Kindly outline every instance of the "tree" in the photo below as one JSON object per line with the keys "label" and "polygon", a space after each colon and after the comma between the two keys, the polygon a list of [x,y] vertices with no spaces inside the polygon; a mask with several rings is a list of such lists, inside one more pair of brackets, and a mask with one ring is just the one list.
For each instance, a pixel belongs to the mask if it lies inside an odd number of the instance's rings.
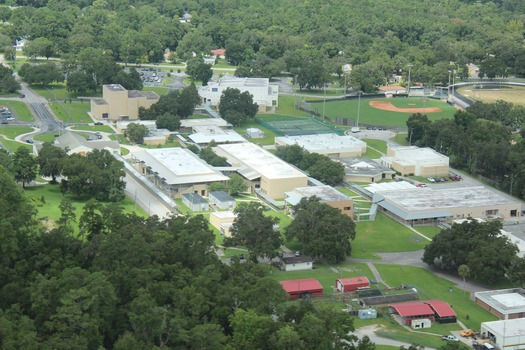
{"label": "tree", "polygon": [[39,37],[31,41],[29,41],[24,45],[23,50],[24,54],[29,57],[33,59],[37,58],[38,56],[42,57],[46,57],[48,60],[54,53],[54,43],[47,38],[43,37]]}
{"label": "tree", "polygon": [[[238,89],[234,88],[227,88],[221,95],[219,103],[219,113],[235,125],[239,125],[249,119],[254,118],[258,110],[258,105],[253,102],[253,96],[247,91],[242,92]],[[237,120],[231,121],[233,111]]]}
{"label": "tree", "polygon": [[180,118],[177,116],[172,115],[168,114],[163,114],[165,115],[161,115],[156,118],[156,127],[159,129],[164,128],[169,130],[170,131],[174,131],[180,128]]}
{"label": "tree", "polygon": [[194,113],[195,107],[201,103],[201,99],[199,95],[196,87],[193,81],[190,85],[182,89],[178,98],[179,102],[178,111],[178,115],[182,118],[186,118],[190,116]]}
{"label": "tree", "polygon": [[264,208],[259,202],[249,202],[248,204],[242,203],[236,207],[235,212],[237,216],[231,228],[231,237],[226,237],[223,243],[227,246],[241,245],[247,247],[250,253],[251,258],[255,263],[259,256],[269,258],[273,257],[276,249],[280,247],[282,243],[282,239],[279,232],[275,227],[279,221],[277,218],[264,215]]}
{"label": "tree", "polygon": [[147,127],[141,124],[137,123],[130,123],[127,127],[125,133],[126,136],[131,142],[136,143],[142,144],[145,136],[149,133]]}
{"label": "tree", "polygon": [[42,64],[31,65],[26,63],[20,68],[19,73],[23,80],[29,84],[33,84],[37,83],[46,86],[54,82],[60,82],[64,81],[64,75],[56,64],[51,62],[47,62]]}
{"label": "tree", "polygon": [[213,75],[213,73],[210,65],[204,62],[202,58],[198,57],[193,59],[187,63],[187,67],[186,71],[193,81],[193,82],[198,81],[202,82],[202,85],[205,86]]}
{"label": "tree", "polygon": [[458,267],[458,272],[457,272],[460,277],[462,277],[463,281],[463,288],[465,291],[466,278],[469,276],[470,272],[468,265],[463,264]]}
{"label": "tree", "polygon": [[233,196],[237,195],[241,192],[245,192],[247,188],[247,184],[242,176],[236,174],[232,174],[227,182],[227,187],[229,194]]}
{"label": "tree", "polygon": [[0,65],[0,81],[2,82],[0,85],[0,92],[14,93],[15,92],[20,89],[20,84],[15,78],[11,69],[3,65]]}
{"label": "tree", "polygon": [[64,160],[67,158],[67,153],[62,149],[55,146],[49,142],[45,142],[40,150],[37,158],[38,160],[39,168],[41,176],[51,176],[52,178],[51,183],[56,183],[56,177],[61,175]]}
{"label": "tree", "polygon": [[[453,224],[451,228],[445,229],[435,236],[430,244],[425,247],[423,261],[429,265],[439,267],[445,270],[458,273],[458,269],[462,265],[468,266],[470,276],[477,280],[493,282],[499,279],[511,264],[518,248],[504,236],[500,235],[501,223],[497,221],[480,223],[475,220],[470,219],[460,224]],[[497,250],[499,254],[492,254]]]}
{"label": "tree", "polygon": [[37,174],[38,164],[36,160],[27,148],[20,146],[16,151],[13,158],[13,165],[14,177],[16,181],[22,182],[22,185],[25,189],[25,184],[30,182],[36,179]]}
{"label": "tree", "polygon": [[295,218],[293,222],[286,228],[285,235],[288,240],[296,239],[301,243],[304,253],[311,256],[327,259],[331,263],[338,263],[344,261],[351,253],[351,247],[350,240],[355,239],[355,225],[352,219],[342,213],[337,209],[320,202],[318,197],[302,198],[302,199],[293,209]]}
{"label": "tree", "polygon": [[427,116],[420,113],[415,113],[410,116],[407,121],[406,124],[408,128],[408,133],[407,140],[411,145],[414,144],[418,145],[419,141],[423,139],[425,134],[425,130],[428,128],[431,123]]}
{"label": "tree", "polygon": [[525,287],[525,257],[515,257],[506,271],[506,277],[515,285],[519,287]]}

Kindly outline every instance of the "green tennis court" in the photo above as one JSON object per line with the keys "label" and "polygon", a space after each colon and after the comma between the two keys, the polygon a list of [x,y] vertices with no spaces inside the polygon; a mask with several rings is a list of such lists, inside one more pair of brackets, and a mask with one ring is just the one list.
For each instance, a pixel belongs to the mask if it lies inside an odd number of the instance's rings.
{"label": "green tennis court", "polygon": [[257,120],[258,123],[273,131],[277,134],[281,136],[307,135],[316,134],[326,134],[331,133],[342,134],[345,132],[332,124],[321,121],[314,118],[300,118],[295,117],[290,118],[282,117],[278,119],[268,120]]}

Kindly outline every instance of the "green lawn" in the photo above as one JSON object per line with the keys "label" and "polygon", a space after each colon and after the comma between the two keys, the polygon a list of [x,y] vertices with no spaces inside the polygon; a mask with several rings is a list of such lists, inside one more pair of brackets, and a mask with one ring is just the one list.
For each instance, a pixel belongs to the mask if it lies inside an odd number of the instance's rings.
{"label": "green lawn", "polygon": [[168,94],[169,90],[167,87],[158,86],[160,87],[158,87],[144,86],[143,91],[153,91],[159,95],[159,96],[163,96]]}
{"label": "green lawn", "polygon": [[22,102],[18,101],[4,100],[0,100],[0,105],[4,106],[9,108],[13,114],[13,115],[17,120],[30,123],[34,121],[34,117],[26,104]]}
{"label": "green lawn", "polygon": [[[38,213],[36,218],[46,221],[47,218],[51,227],[54,222],[58,220],[60,216],[59,204],[64,197],[58,184],[54,185],[48,185],[50,184],[31,187],[27,187],[25,190],[25,194],[35,206]],[[117,203],[123,207],[124,212],[131,213],[136,209],[136,214],[147,218],[147,213],[138,206],[135,205],[132,199],[127,197],[119,203]],[[78,201],[72,196],[67,196],[72,202],[75,209],[77,224],[81,216],[83,208],[87,200]],[[78,233],[78,229],[76,229],[74,233]]]}
{"label": "green lawn", "polygon": [[438,234],[441,230],[439,227],[435,226],[416,226],[415,229],[427,237],[432,238]]}
{"label": "green lawn", "polygon": [[73,123],[92,123],[93,121],[87,113],[90,109],[90,102],[74,102],[70,103],[64,102],[53,102],[49,104],[49,105],[52,110],[57,118],[68,124]]}
{"label": "green lawn", "polygon": [[[274,140],[277,135],[272,131],[253,121],[249,121],[251,122],[243,123],[241,127],[234,128],[235,131],[241,135],[245,135],[246,129],[251,128],[257,128],[263,131],[265,135],[265,138],[255,139],[250,139],[250,141],[256,144],[261,145],[274,145]],[[257,117],[265,117],[265,115],[261,115]]]}
{"label": "green lawn", "polygon": [[[398,286],[402,284],[410,285],[417,289],[421,299],[439,299],[447,302],[452,306],[456,313],[459,320],[464,323],[467,327],[476,330],[479,328],[481,322],[497,320],[496,317],[470,300],[469,294],[460,289],[454,287],[454,283],[436,276],[429,271],[424,269],[410,266],[388,265],[375,264],[384,281],[391,286]],[[448,291],[452,286],[452,292]]]}
{"label": "green lawn", "polygon": [[375,253],[386,252],[402,252],[423,249],[428,242],[421,237],[393,219],[381,213],[377,213],[375,221],[362,221],[356,223],[356,238],[352,243],[352,257],[359,258],[378,258]]}
{"label": "green lawn", "polygon": [[4,148],[10,152],[14,152],[20,147],[24,147],[28,149],[31,153],[33,150],[33,146],[29,144],[12,140],[6,139],[0,139],[0,141],[4,147]]}
{"label": "green lawn", "polygon": [[[380,125],[393,127],[406,125],[406,121],[411,113],[385,111],[370,107],[368,103],[373,100],[384,101],[388,101],[398,107],[412,107],[416,108],[429,107],[438,107],[442,109],[442,112],[427,114],[428,118],[433,121],[444,118],[452,118],[457,110],[443,101],[410,97],[412,98],[394,99],[389,99],[373,98],[375,99],[362,98],[360,105],[360,124]],[[325,114],[329,117],[334,118],[338,116],[357,119],[357,113],[359,100],[330,100],[326,99]],[[316,109],[321,110],[323,101],[311,104],[312,111]],[[421,101],[428,101],[425,103]]]}
{"label": "green lawn", "polygon": [[27,126],[0,126],[0,134],[5,136],[9,139],[10,139],[14,140],[16,136],[17,136],[31,132],[34,129]]}
{"label": "green lawn", "polygon": [[76,126],[72,127],[73,130],[77,130],[90,131],[97,132],[95,131],[110,133],[115,133],[115,131],[110,127],[106,125],[100,125],[88,126],[82,125],[84,126]]}
{"label": "green lawn", "polygon": [[49,133],[36,135],[33,139],[38,141],[45,142],[54,142],[54,141],[58,135],[58,133],[56,133],[52,132],[54,133]]}
{"label": "green lawn", "polygon": [[406,140],[407,134],[406,132],[398,132],[391,140],[399,144],[399,145],[408,146],[408,141]]}
{"label": "green lawn", "polygon": [[362,139],[362,141],[366,142],[368,146],[373,148],[382,153],[385,154],[387,153],[387,145],[386,141],[374,139]]}
{"label": "green lawn", "polygon": [[92,92],[86,92],[82,93],[74,92],[67,91],[66,86],[66,82],[60,83],[52,84],[45,86],[37,84],[30,85],[31,89],[41,96],[45,98],[53,100],[56,99],[66,100],[79,97],[102,97],[102,91]]}

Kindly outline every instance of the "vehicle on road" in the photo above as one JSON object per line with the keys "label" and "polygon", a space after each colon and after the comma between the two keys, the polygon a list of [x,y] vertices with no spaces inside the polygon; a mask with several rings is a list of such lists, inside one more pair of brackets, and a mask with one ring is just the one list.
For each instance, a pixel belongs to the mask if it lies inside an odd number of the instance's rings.
{"label": "vehicle on road", "polygon": [[34,144],[34,141],[32,139],[28,139],[27,138],[26,143],[33,144]]}
{"label": "vehicle on road", "polygon": [[458,341],[460,340],[456,337],[452,335],[443,335],[442,338],[443,341]]}
{"label": "vehicle on road", "polygon": [[20,93],[19,98],[25,98],[25,94],[21,94]]}

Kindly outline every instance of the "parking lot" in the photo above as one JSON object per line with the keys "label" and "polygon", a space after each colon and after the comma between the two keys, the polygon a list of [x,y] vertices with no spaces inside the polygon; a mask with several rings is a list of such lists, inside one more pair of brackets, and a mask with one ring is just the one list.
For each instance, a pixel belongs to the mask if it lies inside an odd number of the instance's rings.
{"label": "parking lot", "polygon": [[11,110],[8,108],[4,106],[0,106],[1,124],[9,124],[10,121],[14,121],[15,119]]}
{"label": "parking lot", "polygon": [[148,67],[144,67],[139,70],[139,73],[143,82],[144,87],[145,86],[160,86],[162,85],[162,81],[165,76],[166,72],[162,70],[160,69],[162,68]]}

